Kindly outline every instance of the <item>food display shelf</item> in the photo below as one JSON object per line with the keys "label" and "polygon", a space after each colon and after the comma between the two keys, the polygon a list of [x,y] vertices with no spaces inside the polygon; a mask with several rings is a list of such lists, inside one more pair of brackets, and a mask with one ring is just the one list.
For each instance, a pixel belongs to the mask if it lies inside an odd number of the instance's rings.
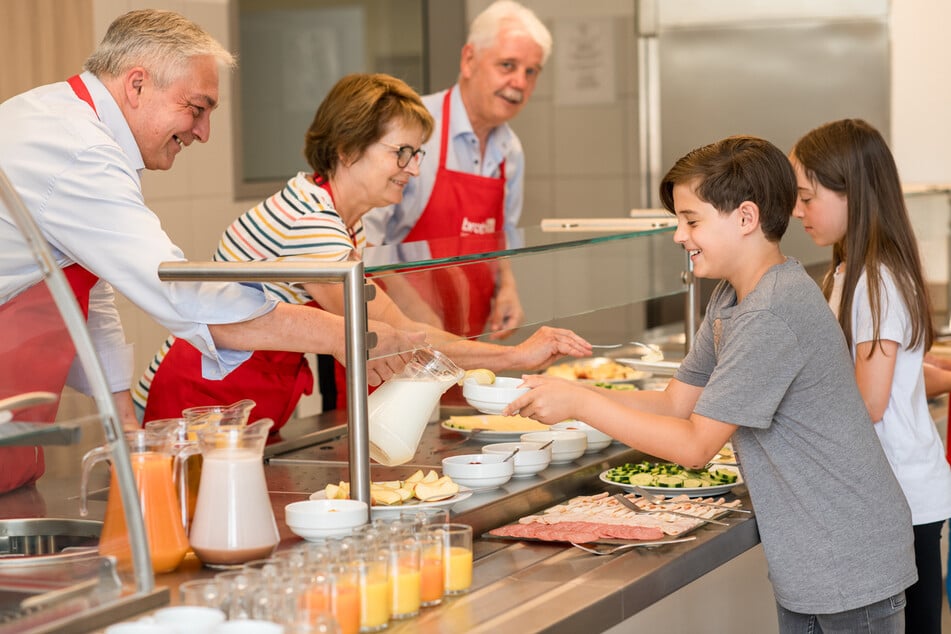
{"label": "food display shelf", "polygon": [[[692,532],[696,541],[655,548],[639,548],[611,556],[594,556],[565,544],[525,541],[509,542],[483,538],[474,540],[474,586],[468,594],[446,600],[442,606],[425,610],[416,618],[391,623],[387,631],[404,633],[517,631],[554,632],[605,631],[760,543],[754,515],[731,514],[724,519],[728,526],[706,525]],[[511,480],[497,490],[475,494],[451,507],[452,520],[472,525],[476,536],[576,496],[616,490],[600,481],[598,476],[607,468],[649,457],[618,442],[600,452],[588,454],[569,464],[551,466],[534,477]],[[304,498],[328,484],[347,479],[346,442],[343,429],[332,424],[316,432],[328,440],[310,446],[283,451],[280,443],[272,446],[266,473],[282,535],[288,535],[282,549],[300,542],[283,527],[283,505]],[[417,469],[441,469],[441,459],[448,455],[479,452],[483,443],[471,439],[457,446],[460,436],[433,422],[428,425],[414,461],[394,468],[371,464],[371,480],[403,479]],[[742,486],[735,490],[745,509],[752,508]],[[332,421],[337,414],[323,416]]]}

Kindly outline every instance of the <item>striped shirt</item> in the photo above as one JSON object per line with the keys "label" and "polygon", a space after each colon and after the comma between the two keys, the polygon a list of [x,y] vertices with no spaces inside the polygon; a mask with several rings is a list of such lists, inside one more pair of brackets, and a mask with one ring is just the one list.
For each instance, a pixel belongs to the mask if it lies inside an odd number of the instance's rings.
{"label": "striped shirt", "polygon": [[[223,234],[214,257],[214,261],[231,262],[277,261],[306,261],[318,263],[337,262],[359,258],[367,242],[361,220],[348,229],[335,209],[332,197],[327,189],[316,184],[310,174],[302,172],[293,178],[278,192],[252,208],[236,219]],[[152,379],[174,340],[171,335],[160,349],[132,391],[134,402],[144,409]],[[300,283],[270,282],[263,285],[267,290],[282,301],[293,304],[307,304],[313,300]]]}

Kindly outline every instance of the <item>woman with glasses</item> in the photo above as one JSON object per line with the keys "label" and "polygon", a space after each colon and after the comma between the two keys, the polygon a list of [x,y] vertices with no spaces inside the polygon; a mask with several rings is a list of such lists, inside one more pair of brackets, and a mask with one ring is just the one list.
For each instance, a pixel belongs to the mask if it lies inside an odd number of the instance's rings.
{"label": "woman with glasses", "polygon": [[[382,74],[355,74],[342,78],[326,96],[305,136],[304,154],[312,170],[295,175],[281,190],[243,214],[224,232],[214,259],[218,261],[287,261],[336,262],[360,257],[366,241],[361,219],[370,209],[399,202],[410,179],[417,175],[424,153],[421,147],[433,130],[433,119],[415,92],[401,80]],[[312,393],[313,378],[304,354],[278,351],[259,351],[221,381],[202,379],[200,354],[186,342],[169,338],[133,392],[136,402],[145,408],[144,421],[180,416],[183,408],[202,405],[226,404],[249,397],[257,402],[251,418],[273,418],[276,430],[288,420],[302,395]],[[406,331],[426,331],[428,342],[450,355],[461,367],[483,367],[498,371],[509,369],[537,370],[565,355],[584,356],[590,354],[590,346],[571,331],[544,327],[522,344],[510,347],[464,340],[406,316],[380,289],[368,306],[369,316]],[[340,285],[317,283],[267,283],[268,290],[287,303],[314,305],[342,315],[343,297]],[[345,391],[338,379],[338,406],[345,405]]]}

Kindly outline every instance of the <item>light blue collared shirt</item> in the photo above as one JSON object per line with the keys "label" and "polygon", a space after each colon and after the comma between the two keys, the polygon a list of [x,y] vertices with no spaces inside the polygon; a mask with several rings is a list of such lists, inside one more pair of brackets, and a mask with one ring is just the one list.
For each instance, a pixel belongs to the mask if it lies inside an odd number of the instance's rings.
{"label": "light blue collared shirt", "polygon": [[[463,103],[458,85],[451,87],[450,107],[451,113],[446,167],[451,170],[495,178],[500,177],[500,165],[504,159],[506,180],[504,211],[504,229],[508,235],[512,235],[521,215],[523,200],[525,159],[521,143],[507,123],[493,129],[488,137],[483,157]],[[439,162],[443,101],[446,91],[422,97],[424,104],[432,115],[435,123],[431,137],[423,146],[426,153],[417,177],[411,178],[403,191],[403,200],[398,204],[372,210],[363,217],[368,244],[388,244],[402,242],[421,216],[427,205],[433,189]]]}
{"label": "light blue collared shirt", "polygon": [[[207,324],[232,323],[256,318],[271,311],[278,303],[256,286],[223,283],[161,282],[157,274],[159,262],[184,260],[184,254],[163,231],[159,218],[145,205],[139,175],[145,164],[128,123],[107,88],[93,75],[85,71],[81,76],[89,91],[97,111],[78,98],[66,81],[39,87],[0,103],[0,165],[41,229],[59,265],[80,264],[102,280],[92,291],[88,326],[114,391],[130,388],[132,377],[132,354],[124,336],[112,294],[113,287],[175,335],[195,345],[203,353],[203,371],[207,378],[221,378],[250,356],[250,352],[216,348]],[[7,301],[40,280],[42,275],[29,248],[4,208],[0,205],[0,304]]]}

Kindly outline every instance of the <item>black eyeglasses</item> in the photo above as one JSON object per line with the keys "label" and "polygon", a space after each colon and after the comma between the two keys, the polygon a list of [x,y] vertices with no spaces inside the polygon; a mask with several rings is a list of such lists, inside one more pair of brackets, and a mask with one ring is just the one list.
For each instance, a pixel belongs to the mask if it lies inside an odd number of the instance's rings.
{"label": "black eyeglasses", "polygon": [[421,163],[426,153],[422,148],[416,149],[409,145],[398,146],[398,145],[380,142],[380,144],[394,149],[397,156],[397,166],[402,169],[407,167],[412,159],[416,158],[418,166]]}

